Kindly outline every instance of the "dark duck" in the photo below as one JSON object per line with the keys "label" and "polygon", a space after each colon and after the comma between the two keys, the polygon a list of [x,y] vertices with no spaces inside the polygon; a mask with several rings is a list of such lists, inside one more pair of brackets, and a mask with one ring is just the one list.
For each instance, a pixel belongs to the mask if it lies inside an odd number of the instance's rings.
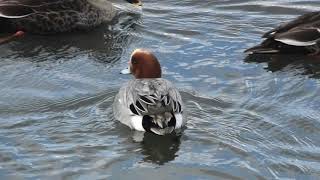
{"label": "dark duck", "polygon": [[287,54],[291,53],[309,55],[320,55],[320,11],[314,12],[307,13],[293,20],[279,26],[267,32],[261,37],[266,39],[260,44],[246,50],[245,53],[250,54],[271,54],[276,53],[283,54]]}

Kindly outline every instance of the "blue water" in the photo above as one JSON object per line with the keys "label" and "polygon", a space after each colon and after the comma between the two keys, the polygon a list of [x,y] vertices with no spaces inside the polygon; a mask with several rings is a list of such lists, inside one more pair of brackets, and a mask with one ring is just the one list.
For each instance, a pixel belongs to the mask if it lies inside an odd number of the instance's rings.
{"label": "blue water", "polygon": [[[248,58],[242,51],[262,41],[260,37],[263,33],[280,24],[306,12],[319,10],[320,4],[317,0],[286,0],[278,1],[251,0],[199,1],[145,0],[142,11],[133,10],[120,0],[112,0],[118,6],[120,14],[113,22],[86,33],[72,33],[47,37],[28,35],[18,41],[0,46],[0,175],[1,179],[182,179],[318,179],[320,175],[320,85],[319,80],[320,66],[319,59],[289,55],[285,56],[270,56]],[[164,137],[134,132],[113,119],[111,104],[120,86],[132,77],[119,74],[120,70],[126,67],[131,53],[135,48],[144,48],[151,49],[161,62],[165,78],[172,80],[181,91],[185,103],[188,120],[187,127],[182,133]]]}

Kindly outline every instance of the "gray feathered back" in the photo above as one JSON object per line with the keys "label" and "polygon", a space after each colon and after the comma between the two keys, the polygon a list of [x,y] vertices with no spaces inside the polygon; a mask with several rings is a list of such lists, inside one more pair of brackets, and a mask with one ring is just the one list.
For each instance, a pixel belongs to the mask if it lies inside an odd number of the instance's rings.
{"label": "gray feathered back", "polygon": [[167,112],[179,113],[183,111],[183,106],[181,96],[177,89],[173,86],[171,82],[161,78],[156,79],[137,79],[129,81],[127,85],[123,88],[126,105],[134,114],[141,115],[149,115],[162,113]]}

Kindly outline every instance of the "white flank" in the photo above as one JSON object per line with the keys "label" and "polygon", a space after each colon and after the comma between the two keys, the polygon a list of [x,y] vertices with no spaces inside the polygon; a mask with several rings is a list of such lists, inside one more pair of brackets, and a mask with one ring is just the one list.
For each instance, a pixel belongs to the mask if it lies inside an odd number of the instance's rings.
{"label": "white flank", "polygon": [[131,125],[132,128],[139,131],[145,131],[145,130],[142,125],[142,118],[144,117],[135,115],[130,117]]}
{"label": "white flank", "polygon": [[176,120],[176,124],[175,129],[178,129],[182,127],[183,123],[183,117],[181,113],[175,113],[174,115]]}
{"label": "white flank", "polygon": [[308,41],[304,42],[305,41],[299,41],[291,39],[275,39],[275,40],[283,43],[288,45],[297,46],[308,46],[315,45],[317,41],[317,40],[312,41]]}

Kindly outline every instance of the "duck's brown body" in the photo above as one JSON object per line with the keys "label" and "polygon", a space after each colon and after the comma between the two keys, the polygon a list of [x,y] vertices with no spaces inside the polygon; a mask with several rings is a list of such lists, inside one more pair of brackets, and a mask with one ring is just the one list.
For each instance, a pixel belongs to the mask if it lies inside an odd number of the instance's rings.
{"label": "duck's brown body", "polygon": [[86,0],[0,0],[0,32],[13,32],[21,30],[26,32],[40,34],[48,34],[72,31],[75,30],[82,30],[89,29],[98,25],[107,20],[111,20],[114,15],[112,4],[106,1],[110,5],[103,8],[100,8],[91,3]]}
{"label": "duck's brown body", "polygon": [[265,53],[289,53],[312,54],[320,54],[320,11],[308,13],[297,18],[287,23],[283,24],[276,28],[264,34],[261,38],[266,38],[261,44],[246,50],[245,52],[250,54]]}

